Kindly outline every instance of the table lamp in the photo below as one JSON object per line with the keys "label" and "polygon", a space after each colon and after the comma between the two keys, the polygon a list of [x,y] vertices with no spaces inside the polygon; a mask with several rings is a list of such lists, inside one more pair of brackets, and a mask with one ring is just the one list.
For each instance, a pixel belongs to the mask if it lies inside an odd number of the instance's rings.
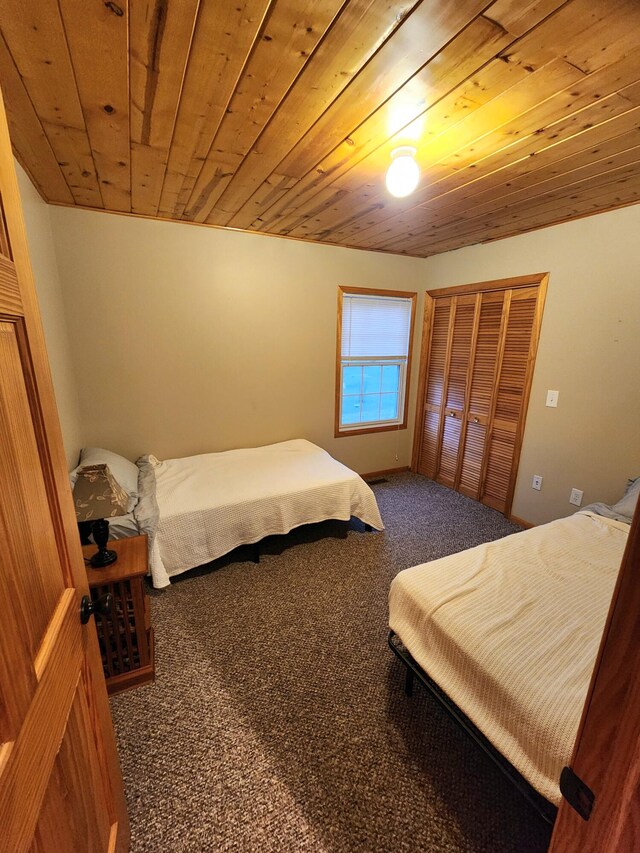
{"label": "table lamp", "polygon": [[106,464],[98,464],[84,467],[79,470],[73,492],[76,516],[79,523],[90,523],[94,541],[98,548],[97,553],[91,558],[90,563],[93,568],[103,568],[117,561],[116,551],[106,549],[109,535],[108,518],[127,514],[128,494],[117,482]]}

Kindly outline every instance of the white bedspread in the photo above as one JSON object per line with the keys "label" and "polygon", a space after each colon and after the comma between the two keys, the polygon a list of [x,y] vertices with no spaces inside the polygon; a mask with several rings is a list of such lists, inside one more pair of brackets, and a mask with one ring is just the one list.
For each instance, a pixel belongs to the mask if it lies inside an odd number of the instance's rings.
{"label": "white bedspread", "polygon": [[383,526],[374,494],[360,476],[331,457],[327,452],[306,440],[298,439],[256,448],[234,450],[163,461],[155,464],[156,496],[160,516],[151,557],[151,572],[155,587],[167,586],[170,577],[223,555],[241,544],[254,543],[269,535],[286,533],[300,525],[328,519],[348,520],[352,515],[380,531]]}
{"label": "white bedspread", "polygon": [[558,784],[562,767],[570,761],[579,722],[629,528],[624,523],[584,512],[401,572],[391,584],[389,624],[418,663],[499,750],[542,795],[557,805],[561,799]]}

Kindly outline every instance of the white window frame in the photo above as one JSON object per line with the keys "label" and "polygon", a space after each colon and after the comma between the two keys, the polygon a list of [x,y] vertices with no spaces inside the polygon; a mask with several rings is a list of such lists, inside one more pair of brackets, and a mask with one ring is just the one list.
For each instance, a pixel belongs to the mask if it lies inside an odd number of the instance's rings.
{"label": "white window frame", "polygon": [[[336,363],[335,437],[340,437],[349,435],[406,429],[407,423],[412,350],[417,293],[413,292],[339,286],[338,291],[337,352]],[[345,293],[366,296],[411,299],[409,340],[406,357],[371,356],[357,357],[342,356],[342,330],[343,300]],[[343,368],[351,366],[364,366],[368,364],[376,365],[397,364],[400,368],[398,395],[398,417],[393,419],[361,422],[350,424],[342,424],[343,378]]]}

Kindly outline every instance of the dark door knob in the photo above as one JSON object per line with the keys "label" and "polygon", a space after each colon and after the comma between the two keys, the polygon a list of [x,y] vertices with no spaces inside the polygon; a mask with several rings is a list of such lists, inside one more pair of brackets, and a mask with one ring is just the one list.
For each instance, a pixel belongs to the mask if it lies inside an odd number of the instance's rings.
{"label": "dark door knob", "polygon": [[92,615],[99,614],[106,617],[111,611],[113,603],[113,596],[109,592],[93,600],[88,596],[83,596],[80,609],[80,618],[83,625],[87,623]]}

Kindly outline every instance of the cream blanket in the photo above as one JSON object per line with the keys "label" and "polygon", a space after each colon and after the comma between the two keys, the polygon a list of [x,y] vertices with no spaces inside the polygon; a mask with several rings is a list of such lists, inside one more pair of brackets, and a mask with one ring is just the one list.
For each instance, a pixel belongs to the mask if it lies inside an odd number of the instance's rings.
{"label": "cream blanket", "polygon": [[578,514],[401,572],[391,584],[389,624],[418,663],[526,779],[547,799],[558,805],[561,767],[569,763],[603,628],[630,526],[583,511]]}
{"label": "cream blanket", "polygon": [[155,587],[168,586],[170,577],[191,568],[202,565],[244,544],[254,543],[269,535],[287,533],[296,526],[328,519],[348,520],[352,515],[380,531],[383,526],[374,493],[359,475],[334,459],[324,450],[305,440],[298,439],[256,448],[233,450],[159,462],[146,456],[155,471],[155,496],[160,513],[150,558],[152,579]]}

